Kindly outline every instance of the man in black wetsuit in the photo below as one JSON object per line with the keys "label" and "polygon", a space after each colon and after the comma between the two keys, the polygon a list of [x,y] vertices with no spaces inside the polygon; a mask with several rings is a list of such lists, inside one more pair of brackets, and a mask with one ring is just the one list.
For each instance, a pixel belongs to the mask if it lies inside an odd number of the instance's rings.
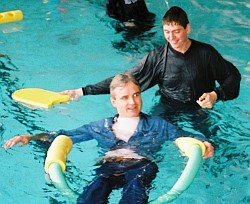
{"label": "man in black wetsuit", "polygon": [[[164,35],[168,43],[148,53],[138,64],[128,71],[131,74],[139,81],[142,92],[158,84],[161,97],[160,103],[165,107],[165,111],[168,116],[164,115],[174,123],[176,122],[171,120],[172,114],[176,114],[176,110],[198,110],[202,108],[212,109],[216,100],[221,100],[223,101],[236,98],[239,94],[241,75],[236,67],[221,56],[217,50],[210,45],[188,38],[188,34],[190,30],[190,25],[185,11],[178,7],[172,7],[165,14],[162,21]],[[61,93],[68,94],[72,99],[76,99],[80,96],[85,95],[109,94],[109,85],[113,77],[111,77],[94,85],[90,85],[74,90],[68,90]],[[216,82],[220,85],[216,87]]]}
{"label": "man in black wetsuit", "polygon": [[[236,98],[239,94],[241,76],[237,68],[231,63],[226,60],[210,45],[193,40],[188,38],[188,34],[190,30],[190,25],[185,11],[178,7],[172,7],[167,11],[162,20],[164,34],[168,43],[148,53],[138,64],[128,71],[140,82],[142,92],[158,84],[160,94],[166,102],[175,104],[199,106],[203,108],[212,108],[215,100],[227,100]],[[86,95],[109,94],[109,85],[113,77],[111,77],[94,85],[90,85],[74,90],[66,90],[61,93],[70,95],[72,99],[76,99],[80,96]],[[216,88],[216,80],[220,84]]]}

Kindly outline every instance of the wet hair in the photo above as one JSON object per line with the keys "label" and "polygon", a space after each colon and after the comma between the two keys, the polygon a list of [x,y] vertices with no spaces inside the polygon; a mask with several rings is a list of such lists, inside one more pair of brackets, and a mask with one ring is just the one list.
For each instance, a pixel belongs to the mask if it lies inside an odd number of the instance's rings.
{"label": "wet hair", "polygon": [[173,6],[166,12],[162,20],[162,25],[176,24],[179,25],[183,26],[185,29],[188,23],[189,25],[189,21],[187,15],[185,11],[179,7],[175,6]]}
{"label": "wet hair", "polygon": [[138,82],[134,77],[127,73],[121,73],[123,74],[119,74],[115,76],[112,80],[110,84],[110,93],[112,98],[116,97],[114,95],[114,89],[118,87],[124,87],[127,83],[131,82],[138,86],[140,90],[140,86]]}

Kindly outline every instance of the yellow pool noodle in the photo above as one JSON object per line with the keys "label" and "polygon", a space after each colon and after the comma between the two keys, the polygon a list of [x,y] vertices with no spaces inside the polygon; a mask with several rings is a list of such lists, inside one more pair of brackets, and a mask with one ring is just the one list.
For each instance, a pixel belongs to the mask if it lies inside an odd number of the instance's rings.
{"label": "yellow pool noodle", "polygon": [[175,142],[176,144],[183,153],[188,157],[190,156],[191,147],[194,145],[199,145],[202,151],[202,155],[204,155],[206,148],[204,144],[200,141],[194,138],[188,137],[181,137],[175,140]]}
{"label": "yellow pool noodle", "polygon": [[12,10],[14,11],[9,11],[0,13],[0,24],[8,23],[12,22],[19,21],[23,20],[23,14],[21,10]]}
{"label": "yellow pool noodle", "polygon": [[45,172],[48,173],[49,171],[49,167],[52,163],[56,163],[59,164],[63,172],[65,171],[66,167],[66,162],[67,156],[71,150],[73,144],[71,139],[67,136],[63,135],[59,135],[61,136],[56,137],[48,150],[44,168],[45,168]]}

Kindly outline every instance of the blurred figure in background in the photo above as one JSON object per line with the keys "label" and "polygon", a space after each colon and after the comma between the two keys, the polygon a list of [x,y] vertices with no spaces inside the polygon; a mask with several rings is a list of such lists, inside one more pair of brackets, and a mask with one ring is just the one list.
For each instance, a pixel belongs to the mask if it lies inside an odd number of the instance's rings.
{"label": "blurred figure in background", "polygon": [[117,33],[123,32],[122,33],[123,40],[117,41],[112,42],[114,48],[118,49],[120,51],[127,52],[131,53],[132,51],[140,54],[140,49],[143,45],[148,43],[140,43],[145,41],[145,39],[151,38],[155,33],[147,33],[150,29],[154,27],[155,19],[155,14],[149,11],[144,0],[106,0],[106,11],[107,15],[119,21],[114,27]]}
{"label": "blurred figure in background", "polygon": [[147,24],[153,21],[154,21],[155,14],[151,13],[147,8],[146,4],[144,0],[107,0],[106,3],[106,11],[109,16],[120,21],[124,23],[125,26],[130,27],[139,26],[143,24]]}

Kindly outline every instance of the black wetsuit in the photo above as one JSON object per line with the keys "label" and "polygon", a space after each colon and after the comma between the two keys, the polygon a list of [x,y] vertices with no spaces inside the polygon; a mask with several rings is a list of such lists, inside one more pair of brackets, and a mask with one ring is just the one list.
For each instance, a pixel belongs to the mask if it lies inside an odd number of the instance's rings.
{"label": "black wetsuit", "polygon": [[123,22],[130,21],[138,21],[142,22],[148,20],[146,19],[151,18],[155,16],[153,13],[149,12],[146,5],[144,0],[107,0],[106,3],[106,11],[109,16]]}
{"label": "black wetsuit", "polygon": [[108,16],[112,18],[118,20],[111,23],[117,33],[120,33],[123,38],[124,39],[111,41],[113,47],[119,51],[124,52],[129,52],[140,53],[142,49],[148,49],[144,45],[145,39],[149,39],[153,37],[155,33],[154,31],[149,31],[154,27],[155,19],[155,14],[149,11],[144,0],[106,0],[106,12]]}
{"label": "black wetsuit", "polygon": [[[191,104],[197,105],[196,101],[203,93],[215,91],[219,100],[227,100],[236,98],[239,94],[241,75],[236,67],[231,63],[226,60],[210,45],[193,40],[192,41],[190,48],[183,54],[176,51],[168,44],[162,46],[152,51],[147,55],[134,67],[128,71],[139,81],[142,92],[158,84],[160,93],[167,101],[180,104]],[[109,85],[113,77],[112,77],[93,85],[89,85],[83,88],[83,95],[109,94]],[[216,80],[220,84],[216,88]]]}

